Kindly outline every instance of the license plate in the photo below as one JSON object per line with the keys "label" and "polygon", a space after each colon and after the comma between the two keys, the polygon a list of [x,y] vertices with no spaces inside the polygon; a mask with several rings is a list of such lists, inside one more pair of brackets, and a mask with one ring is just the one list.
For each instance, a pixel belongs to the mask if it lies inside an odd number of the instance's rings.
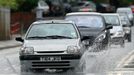
{"label": "license plate", "polygon": [[60,61],[61,59],[61,57],[40,57],[40,61]]}

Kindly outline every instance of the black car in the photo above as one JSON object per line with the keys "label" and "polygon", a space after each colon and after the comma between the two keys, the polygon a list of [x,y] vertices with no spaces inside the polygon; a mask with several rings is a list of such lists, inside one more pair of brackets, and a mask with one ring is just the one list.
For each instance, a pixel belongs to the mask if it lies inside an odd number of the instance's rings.
{"label": "black car", "polygon": [[58,16],[59,15],[64,15],[65,13],[65,11],[64,6],[62,0],[46,0],[46,2],[49,6],[50,7],[49,12],[50,10],[50,15]]}
{"label": "black car", "polygon": [[82,37],[85,36],[83,37],[87,36],[88,37],[84,39],[88,39],[89,46],[92,46],[97,45],[96,48],[100,50],[105,49],[107,47],[108,47],[109,40],[110,38],[110,34],[109,29],[113,28],[109,25],[106,25],[105,21],[101,14],[100,13],[90,12],[74,12],[76,13],[71,13],[67,14],[65,19],[67,20],[74,21],[76,24],[80,32]]}

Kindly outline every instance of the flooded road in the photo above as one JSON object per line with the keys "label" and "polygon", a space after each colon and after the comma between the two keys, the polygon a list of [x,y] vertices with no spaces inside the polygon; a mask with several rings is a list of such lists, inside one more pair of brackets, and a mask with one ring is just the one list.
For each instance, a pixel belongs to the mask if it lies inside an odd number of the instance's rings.
{"label": "flooded road", "polygon": [[[76,75],[83,75],[81,74],[90,75],[106,75],[104,74],[110,75],[114,75],[114,74],[116,75],[117,73],[115,70],[115,69],[117,66],[126,55],[133,50],[134,50],[134,41],[130,42],[132,43],[128,43],[127,40],[124,48],[119,47],[121,46],[116,45],[112,45],[108,50],[104,50],[100,52],[91,52],[87,51],[84,57],[84,61],[86,64],[86,70],[85,68],[84,73],[79,73]],[[18,59],[19,53],[18,54],[19,50],[19,47],[15,48],[14,48],[2,50],[0,52],[0,75],[21,75],[20,72],[19,57]],[[66,73],[55,74],[39,73],[25,73],[25,75],[72,75],[70,74],[75,75],[69,71]],[[134,31],[133,31],[132,35],[134,36]],[[133,41],[134,40],[134,37],[132,37]],[[121,73],[121,72],[117,72],[119,73]],[[132,29],[134,30],[134,28]]]}

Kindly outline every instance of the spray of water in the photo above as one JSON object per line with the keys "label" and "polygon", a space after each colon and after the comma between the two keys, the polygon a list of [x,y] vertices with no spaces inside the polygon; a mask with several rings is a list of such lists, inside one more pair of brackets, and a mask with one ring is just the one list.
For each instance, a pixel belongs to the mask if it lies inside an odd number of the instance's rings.
{"label": "spray of water", "polygon": [[[102,47],[101,49],[102,43],[96,43],[94,44],[86,50],[81,58],[79,67],[82,68],[84,74],[90,73],[89,72],[101,74],[99,73],[101,72],[102,74],[102,70],[100,69],[102,68],[97,68],[93,66],[97,66],[101,65],[97,63],[100,63],[103,58],[103,55],[106,55],[107,51],[107,50],[104,49],[103,51]],[[104,64],[106,63],[101,62]],[[99,57],[100,57],[101,57],[100,59]],[[98,57],[99,59],[98,61]],[[101,71],[100,71],[98,70],[101,70]]]}

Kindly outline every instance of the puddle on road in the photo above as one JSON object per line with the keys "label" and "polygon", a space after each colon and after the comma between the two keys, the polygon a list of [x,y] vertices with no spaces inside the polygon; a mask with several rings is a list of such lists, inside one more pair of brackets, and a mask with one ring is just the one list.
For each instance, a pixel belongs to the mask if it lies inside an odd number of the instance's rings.
{"label": "puddle on road", "polygon": [[103,75],[108,71],[108,67],[109,68],[107,63],[110,61],[108,61],[109,57],[110,50],[105,49],[107,50],[102,50],[98,49],[96,51],[96,48],[92,47],[90,47],[83,55],[80,62],[80,67],[84,67],[83,66],[85,67],[83,69],[85,74],[90,75]]}

